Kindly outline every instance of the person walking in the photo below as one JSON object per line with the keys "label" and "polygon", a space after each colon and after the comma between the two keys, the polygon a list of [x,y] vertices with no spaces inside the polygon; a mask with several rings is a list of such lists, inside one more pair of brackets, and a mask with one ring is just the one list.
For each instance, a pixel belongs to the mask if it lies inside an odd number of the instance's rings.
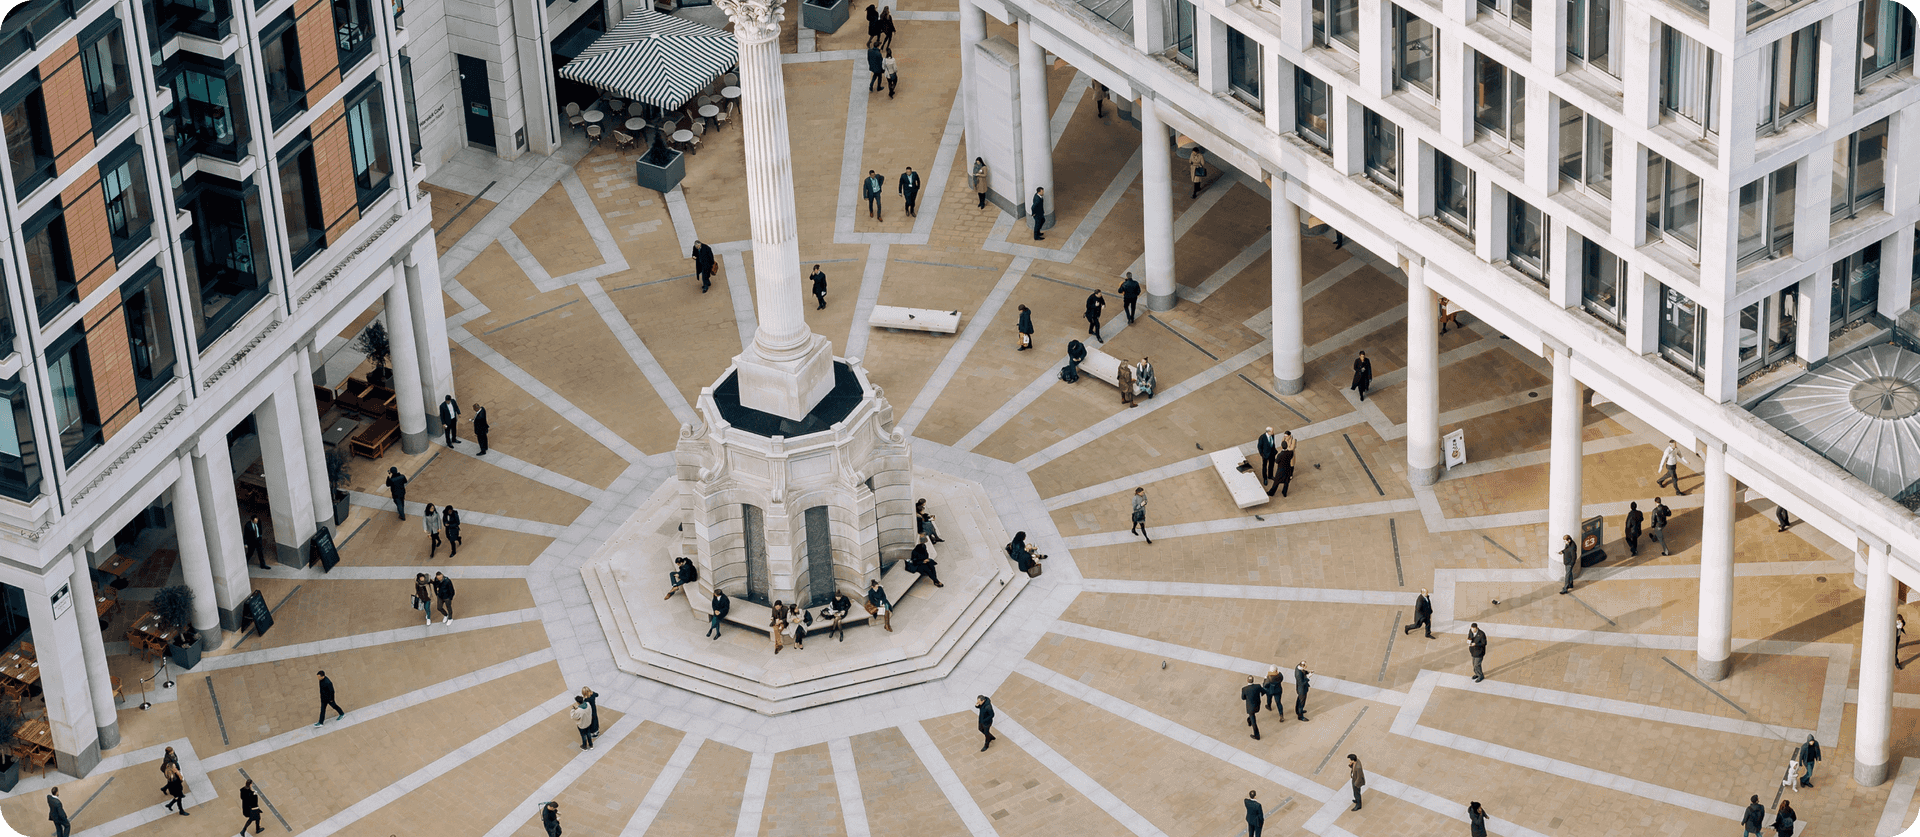
{"label": "person walking", "polygon": [[1896,613],[1895,633],[1893,649],[1894,662],[1896,669],[1904,669],[1904,663],[1900,660],[1899,653],[1905,631],[1904,615]]}
{"label": "person walking", "polygon": [[1366,782],[1365,774],[1360,760],[1355,754],[1349,753],[1347,757],[1350,774],[1350,785],[1353,794],[1354,802],[1351,810],[1358,811],[1362,808],[1361,792]]}
{"label": "person walking", "polygon": [[1244,802],[1248,837],[1261,837],[1264,821],[1264,808],[1257,800],[1255,791],[1250,790]]}
{"label": "person walking", "polygon": [[542,807],[541,814],[542,825],[548,837],[562,837],[563,832],[559,820],[558,801],[549,801]]}
{"label": "person walking", "polygon": [[870,217],[884,222],[882,200],[884,177],[879,175],[874,170],[870,170],[868,175],[863,182],[863,196],[866,200]]}
{"label": "person walking", "polygon": [[1792,521],[1788,511],[1784,506],[1776,504],[1776,519],[1778,523],[1778,532],[1786,532],[1792,527]]}
{"label": "person walking", "polygon": [[904,210],[908,216],[917,217],[917,199],[922,186],[922,180],[920,175],[908,166],[899,178],[898,183],[899,193],[904,197]]}
{"label": "person walking", "polygon": [[1487,637],[1484,631],[1480,629],[1477,623],[1471,623],[1468,632],[1467,637],[1474,675],[1473,682],[1484,682],[1483,663],[1487,647]]}
{"label": "person walking", "polygon": [[1677,472],[1677,466],[1685,461],[1684,455],[1675,441],[1669,439],[1656,468],[1656,474],[1660,476],[1657,481],[1658,486],[1665,487],[1671,482],[1677,494],[1683,496],[1687,493],[1679,488],[1679,478]]}
{"label": "person walking", "polygon": [[433,558],[437,548],[441,543],[441,532],[443,525],[441,517],[435,506],[429,502],[426,506],[422,517],[424,531],[430,536],[430,548],[429,559]]}
{"label": "person walking", "polygon": [[1789,800],[1782,798],[1771,826],[1779,837],[1792,837],[1797,823],[1797,814],[1791,805]]}
{"label": "person walking", "polygon": [[239,792],[239,796],[241,811],[246,818],[240,831],[244,834],[249,824],[254,825],[254,833],[259,835],[263,830],[261,822],[262,811],[258,794],[254,789],[254,781],[249,778],[245,782]]}
{"label": "person walking", "polygon": [[716,262],[712,247],[697,239],[693,242],[691,256],[695,262],[696,276],[701,284],[701,290],[704,294],[709,290],[712,276],[715,271]]}
{"label": "person walking", "polygon": [[809,277],[811,284],[811,292],[817,301],[817,311],[826,308],[827,278],[820,265],[816,264]]}
{"label": "person walking", "polygon": [[1560,556],[1565,568],[1565,579],[1560,594],[1567,594],[1572,588],[1575,575],[1579,567],[1579,551],[1577,546],[1570,535],[1563,535],[1563,542],[1560,549]]}
{"label": "person walking", "polygon": [[1294,671],[1294,683],[1296,691],[1294,712],[1297,720],[1302,721],[1308,720],[1304,713],[1307,697],[1311,687],[1310,678],[1310,672],[1303,660],[1296,667]]}
{"label": "person walking", "polygon": [[485,408],[475,403],[472,427],[476,441],[480,448],[477,455],[484,456],[488,451],[488,433],[489,427]]}
{"label": "person walking", "polygon": [[443,616],[443,625],[450,624],[453,619],[452,602],[456,593],[453,582],[441,572],[436,572],[433,582],[434,591],[438,604],[438,610]]}
{"label": "person walking", "polygon": [[1018,350],[1023,351],[1032,348],[1032,335],[1034,331],[1033,323],[1030,309],[1024,303],[1017,306],[1018,317],[1017,326],[1020,342]]}
{"label": "person walking", "polygon": [[408,481],[406,477],[400,474],[396,467],[390,467],[385,482],[396,505],[396,509],[400,520],[405,520],[405,500],[406,486]]}
{"label": "person walking", "polygon": [[161,770],[164,780],[169,769],[178,770],[180,763],[179,758],[173,747],[169,746],[164,749],[163,757],[161,761]]}
{"label": "person walking", "polygon": [[1403,634],[1410,634],[1413,629],[1425,627],[1425,637],[1429,639],[1434,638],[1431,630],[1432,626],[1432,606],[1427,588],[1422,588],[1414,603],[1414,621],[1403,628]]}
{"label": "person walking", "polygon": [[[882,61],[882,71],[885,77],[886,88],[890,99],[894,98],[896,94],[898,77],[897,66],[891,49],[886,48]],[[908,214],[912,214],[910,208]]]}
{"label": "person walking", "polygon": [[1131,520],[1132,524],[1129,534],[1139,534],[1144,538],[1147,544],[1153,544],[1146,528],[1146,514],[1147,500],[1143,487],[1137,487],[1132,498]]}
{"label": "person walking", "polygon": [[880,33],[878,8],[873,4],[869,4],[866,10],[867,32],[867,45],[871,47],[877,45]]}
{"label": "person walking", "polygon": [[597,739],[600,733],[600,724],[597,711],[597,693],[589,687],[582,686],[580,697],[586,701],[591,713],[591,720],[588,730],[590,739]]}
{"label": "person walking", "polygon": [[868,613],[881,619],[883,628],[888,632],[892,632],[891,623],[891,614],[893,606],[877,578],[871,580],[865,596]]}
{"label": "person walking", "polygon": [[1109,99],[1109,92],[1105,85],[1098,81],[1090,81],[1090,86],[1095,97],[1097,118],[1104,119],[1104,107]]}
{"label": "person walking", "polygon": [[1192,198],[1197,198],[1209,173],[1206,164],[1206,160],[1203,150],[1197,147],[1190,152],[1190,173],[1192,184]]}
{"label": "person walking", "polygon": [[986,201],[990,185],[990,172],[989,168],[982,158],[976,157],[969,172],[969,179],[971,187],[976,191],[978,199],[977,208],[985,208]]}
{"label": "person walking", "polygon": [[442,424],[445,444],[450,447],[458,446],[459,441],[457,437],[457,422],[461,411],[457,403],[450,394],[444,397],[439,407],[439,418]]}
{"label": "person walking", "polygon": [[1262,699],[1265,693],[1263,688],[1253,675],[1249,675],[1240,693],[1246,713],[1246,722],[1252,731],[1250,737],[1255,740],[1261,739],[1257,723],[1257,715],[1261,708]]}
{"label": "person walking", "polygon": [[936,545],[942,543],[944,539],[939,536],[934,523],[936,516],[926,511],[927,499],[921,498],[916,501],[916,518],[917,534],[927,536],[929,542]]}
{"label": "person walking", "polygon": [[179,815],[186,816],[190,815],[185,809],[184,800],[186,790],[183,776],[177,766],[170,765],[165,768],[166,782],[164,789],[170,800],[162,807],[166,810],[176,810]]}
{"label": "person walking", "polygon": [[709,628],[706,635],[717,640],[720,636],[720,625],[730,611],[730,599],[725,592],[716,588],[713,596],[710,601],[709,622]]}
{"label": "person walking", "polygon": [[586,700],[582,697],[576,697],[574,705],[569,714],[576,726],[580,739],[580,749],[588,750],[593,748],[592,739],[589,729],[591,722],[591,712],[587,705]]}
{"label": "person walking", "polygon": [[1150,400],[1154,397],[1157,387],[1155,373],[1149,357],[1143,356],[1134,372],[1136,395],[1143,395]]}
{"label": "person walking", "polygon": [[1135,319],[1137,301],[1142,289],[1140,283],[1132,277],[1131,272],[1126,272],[1117,292],[1122,296],[1123,310],[1129,324],[1133,323]]}
{"label": "person walking", "polygon": [[1263,483],[1273,480],[1278,471],[1278,438],[1274,433],[1273,428],[1269,426],[1256,440],[1256,449],[1262,461],[1261,479]]}
{"label": "person walking", "polygon": [[53,824],[55,837],[69,837],[71,824],[62,801],[59,797],[57,787],[51,787],[47,796],[48,814],[48,820]]}
{"label": "person walking", "polygon": [[838,641],[844,642],[845,638],[843,619],[850,613],[851,601],[845,594],[836,588],[826,607],[822,612],[822,617],[831,620],[829,635],[838,637]]}
{"label": "person walking", "polygon": [[423,613],[425,625],[430,626],[432,621],[432,593],[433,585],[425,573],[416,573],[415,586],[412,601],[412,606]]}
{"label": "person walking", "polygon": [[1487,837],[1486,821],[1487,815],[1484,809],[1478,801],[1471,801],[1468,807],[1468,812],[1470,831],[1470,837]]}
{"label": "person walking", "polygon": [[1271,665],[1262,683],[1262,688],[1265,695],[1267,710],[1279,712],[1281,722],[1285,721],[1285,713],[1283,695],[1285,676],[1277,665]]}
{"label": "person walking", "polygon": [[1751,795],[1749,805],[1745,808],[1742,819],[1743,835],[1760,835],[1764,826],[1766,811],[1765,807],[1760,803],[1757,795]]}
{"label": "person walking", "polygon": [[978,712],[978,729],[984,736],[983,746],[980,751],[985,752],[993,741],[997,740],[991,731],[995,713],[991,700],[986,695],[978,695],[975,706]]}
{"label": "person walking", "polygon": [[1637,502],[1630,501],[1629,509],[1625,516],[1623,528],[1623,535],[1632,555],[1637,556],[1638,541],[1642,533],[1642,527],[1645,515],[1638,509]]}
{"label": "person walking", "polygon": [[450,549],[450,558],[457,556],[457,549],[462,541],[460,528],[461,522],[457,510],[450,505],[441,509],[442,521],[446,539]]}
{"label": "person walking", "polygon": [[1822,759],[1821,747],[1814,735],[1810,734],[1807,739],[1797,750],[1796,759],[1802,766],[1804,771],[1800,778],[1799,783],[1801,787],[1814,787],[1811,777],[1815,764]]}
{"label": "person walking", "polygon": [[1664,505],[1662,498],[1656,498],[1651,515],[1650,524],[1651,538],[1659,543],[1661,547],[1661,556],[1670,555],[1668,540],[1665,534],[1665,529],[1671,517],[1670,509]]}
{"label": "person walking", "polygon": [[869,92],[876,92],[881,89],[884,81],[884,54],[877,44],[871,44],[867,51],[867,62],[870,73]]}
{"label": "person walking", "polygon": [[1118,365],[1116,380],[1122,403],[1130,408],[1137,407],[1134,376],[1134,364],[1122,358]]}
{"label": "person walking", "polygon": [[1096,338],[1099,342],[1104,343],[1104,338],[1101,334],[1101,318],[1105,304],[1103,295],[1097,291],[1093,291],[1087,298],[1084,315],[1088,325],[1088,333]]}
{"label": "person walking", "polygon": [[263,569],[270,569],[264,550],[264,537],[262,528],[258,515],[252,515],[243,528],[243,538],[247,557],[257,556],[259,560],[259,566]]}
{"label": "person walking", "polygon": [[335,688],[333,683],[327,676],[324,669],[316,672],[320,702],[320,708],[319,719],[314,726],[319,727],[324,724],[324,713],[330,707],[336,711],[336,721],[344,718],[344,711],[337,703],[335,699]]}
{"label": "person walking", "polygon": [[1363,350],[1358,355],[1353,364],[1354,373],[1349,389],[1359,392],[1359,400],[1364,402],[1372,379],[1372,369],[1370,361]]}
{"label": "person walking", "polygon": [[1044,240],[1045,216],[1046,203],[1044,187],[1037,187],[1030,202],[1030,214],[1029,218],[1032,227],[1034,241]]}
{"label": "person walking", "polygon": [[890,50],[891,44],[896,28],[892,15],[892,8],[889,6],[881,10],[879,21],[879,45]]}

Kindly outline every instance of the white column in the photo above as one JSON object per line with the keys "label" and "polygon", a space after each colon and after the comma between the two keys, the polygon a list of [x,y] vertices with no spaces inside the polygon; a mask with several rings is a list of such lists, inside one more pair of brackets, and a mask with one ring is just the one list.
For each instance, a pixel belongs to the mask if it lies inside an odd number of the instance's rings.
{"label": "white column", "polygon": [[1172,185],[1169,133],[1159,114],[1157,100],[1149,93],[1141,98],[1140,114],[1142,129],[1142,171],[1144,246],[1142,283],[1149,311],[1163,311],[1172,309],[1177,301],[1174,271]]}
{"label": "white column", "polygon": [[314,392],[313,353],[309,345],[304,344],[294,347],[298,360],[298,377],[294,385],[300,419],[300,436],[303,443],[307,462],[306,477],[316,525],[331,531],[334,527],[331,490],[327,477],[326,455]]}
{"label": "white column", "polygon": [[[297,567],[305,564],[304,547],[316,530],[306,451],[302,438],[302,426],[294,384],[289,371],[254,414],[260,447],[261,461],[268,494],[277,559],[282,563]],[[395,342],[393,355],[396,360],[408,356],[408,343]],[[403,424],[408,411],[408,402],[403,394],[399,403]],[[405,381],[404,376],[414,370],[400,368],[396,363],[395,379]]]}
{"label": "white column", "polygon": [[444,295],[432,235],[424,233],[409,245],[403,268],[410,295],[423,392],[423,403],[431,406],[437,419],[437,409],[444,395],[456,395],[451,364],[450,345],[447,333]]}
{"label": "white column", "polygon": [[385,296],[385,317],[390,346],[390,354],[401,434],[402,451],[408,454],[424,453],[428,444],[427,417],[434,407],[425,403],[421,385],[418,350],[411,312],[412,308],[406,279],[401,265],[391,264],[392,282]]}
{"label": "white column", "polygon": [[1723,445],[1710,441],[1705,454],[1701,546],[1701,572],[1696,671],[1704,680],[1721,681],[1730,674],[1734,556],[1733,552],[1734,484],[1727,471]]}
{"label": "white column", "polygon": [[1571,536],[1579,542],[1582,499],[1582,447],[1583,437],[1582,414],[1582,388],[1573,373],[1571,355],[1564,349],[1549,348],[1549,359],[1553,366],[1550,438],[1548,548],[1546,568],[1551,576],[1561,571],[1560,548],[1563,536]]}
{"label": "white column", "polygon": [[1030,207],[1036,188],[1045,188],[1046,219],[1043,229],[1052,227],[1056,219],[1059,202],[1053,179],[1050,100],[1047,87],[1045,54],[1034,38],[1030,19],[1022,17],[1018,23],[1019,46],[1019,74],[1025,191],[1018,197],[1023,208]]}
{"label": "white column", "polygon": [[[1409,480],[1415,485],[1430,485],[1437,482],[1441,469],[1438,410],[1438,298],[1425,283],[1423,262],[1409,262],[1405,267],[1408,294],[1407,411],[1407,448]],[[1279,311],[1276,306],[1276,338],[1278,334]]]}
{"label": "white column", "polygon": [[99,620],[94,617],[96,594],[92,582],[90,566],[83,552],[76,552],[71,580],[71,589],[76,611],[80,614],[76,619],[85,660],[85,668],[99,745],[102,750],[116,747],[120,740],[117,723],[117,709]]}
{"label": "white column", "polygon": [[218,648],[222,641],[222,627],[212,566],[208,553],[208,546],[196,470],[191,461],[184,461],[172,490],[174,525],[184,581],[193,594],[192,627],[202,635],[202,648]]}
{"label": "white column", "polygon": [[1893,579],[1890,574],[1890,554],[1886,545],[1870,544],[1865,597],[1854,751],[1855,756],[1854,775],[1857,784],[1872,787],[1885,782],[1889,775],[1891,710],[1893,676],[1895,603]]}
{"label": "white column", "polygon": [[1301,227],[1298,207],[1286,197],[1286,184],[1280,174],[1272,176],[1272,196],[1270,202],[1272,253],[1272,309],[1273,383],[1280,394],[1298,394],[1304,389],[1304,371],[1302,261]]}
{"label": "white column", "polygon": [[64,614],[54,616],[51,595],[65,587],[67,596],[72,596],[71,574],[75,571],[68,562],[79,560],[77,553],[63,556],[46,579],[47,590],[22,589],[40,667],[40,679],[58,770],[74,776],[84,776],[100,761],[100,745],[78,619],[94,619],[90,602],[68,601]]}
{"label": "white column", "polygon": [[[224,628],[230,630],[238,628],[241,605],[252,589],[242,537],[230,455],[223,430],[213,429],[204,434],[195,447],[192,458],[195,486],[198,492],[206,557],[214,579],[214,599]],[[183,561],[191,560],[190,553],[183,548],[181,557]]]}
{"label": "white column", "polygon": [[964,128],[970,151],[967,166],[971,165],[970,160],[971,156],[982,156],[975,148],[981,135],[977,131],[977,112],[973,88],[978,82],[974,67],[976,46],[986,39],[985,11],[971,0],[958,0],[960,37],[959,46],[961,61]]}

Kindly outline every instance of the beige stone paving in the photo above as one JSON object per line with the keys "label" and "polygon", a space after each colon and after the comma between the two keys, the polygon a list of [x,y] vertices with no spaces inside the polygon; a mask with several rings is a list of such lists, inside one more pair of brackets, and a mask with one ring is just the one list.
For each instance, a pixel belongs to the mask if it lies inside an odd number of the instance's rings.
{"label": "beige stone paving", "polygon": [[777,754],[774,759],[760,832],[768,837],[809,837],[813,835],[845,835],[847,831],[827,745],[822,743]]}
{"label": "beige stone paving", "polygon": [[[607,710],[602,710],[602,736],[596,743],[596,749],[602,751],[598,762],[560,792],[554,800],[560,803],[561,822],[566,833],[581,835],[616,835],[621,833],[684,734],[651,721],[640,721],[641,727],[616,744],[609,744],[607,736],[611,727]],[[547,837],[536,810],[529,813],[525,822],[513,833],[515,837]]]}
{"label": "beige stone paving", "polygon": [[[412,579],[375,581],[327,579],[287,579],[255,578],[253,584],[270,605],[281,605],[275,612],[275,626],[266,635],[250,638],[240,650],[251,651],[354,635],[406,628],[419,629],[423,636],[445,628],[439,624],[442,617],[435,611],[435,628],[425,628],[423,614],[409,607],[413,589]],[[462,579],[457,571],[450,578],[455,582],[454,612],[456,620],[528,608],[535,603],[524,581],[517,579]],[[435,570],[423,567],[430,579]]]}
{"label": "beige stone paving", "polygon": [[[355,513],[339,530],[341,562],[343,566],[410,566],[428,572],[449,566],[511,566],[528,564],[550,545],[552,538],[481,526],[470,522],[462,523],[462,545],[458,556],[451,556],[444,542],[434,558],[427,555],[430,546],[417,513],[400,522],[389,502],[385,508],[373,509],[356,506]],[[417,502],[415,494],[409,493],[409,502]]]}
{"label": "beige stone paving", "polygon": [[1110,835],[1124,833],[1121,826],[1089,800],[1002,735],[987,752],[979,752],[981,740],[974,712],[961,712],[922,721],[923,727],[1000,837],[1067,834]]}
{"label": "beige stone paving", "polygon": [[[458,509],[563,525],[570,524],[589,503],[586,499],[518,475],[479,459],[430,449],[431,462],[415,473],[402,466],[401,473],[411,473],[406,494],[409,503],[454,504]],[[421,556],[425,556],[428,544],[425,532],[411,514],[407,522],[413,524]],[[388,494],[384,486],[361,488],[384,496]],[[376,468],[373,476],[384,478],[385,468]]]}
{"label": "beige stone paving", "polygon": [[702,744],[693,761],[671,793],[647,833],[664,837],[709,837],[717,827],[722,833],[738,820],[751,753],[709,740]]}
{"label": "beige stone paving", "polygon": [[[697,280],[693,278],[625,290],[609,290],[609,296],[689,403],[696,401],[701,388],[713,385],[729,363],[742,349],[731,303],[731,291],[726,281],[727,268],[722,260],[709,292],[701,294]],[[691,261],[684,264],[684,272],[692,273]],[[662,313],[671,310],[671,317]]]}
{"label": "beige stone paving", "polygon": [[558,277],[606,263],[562,184],[555,184],[511,224],[511,229],[550,276]]}
{"label": "beige stone paving", "polygon": [[662,194],[639,186],[635,178],[635,161],[643,154],[637,144],[634,149],[622,150],[611,144],[603,144],[590,152],[576,167],[577,173],[629,265],[628,269],[602,279],[601,284],[610,290],[639,282],[693,274],[689,252],[681,248]]}
{"label": "beige stone paving", "polygon": [[[469,420],[478,405],[486,407],[489,421],[489,447],[596,487],[605,488],[624,470],[624,463],[592,437],[479,360],[460,345],[451,348],[455,376],[459,384],[459,398]],[[460,427],[463,450],[476,453],[477,448],[466,446],[474,440],[470,421],[463,421]]]}
{"label": "beige stone paving", "polygon": [[851,737],[850,744],[854,757],[871,836],[876,837],[968,837],[969,832],[897,727]]}
{"label": "beige stone paving", "polygon": [[[915,220],[904,212],[904,198],[898,192],[899,177],[908,165],[921,175],[924,191],[958,88],[959,76],[937,72],[935,68],[959,62],[958,22],[910,21],[896,21],[893,51],[900,77],[894,98],[889,98],[884,90],[868,94],[865,143],[859,165],[861,174],[872,169],[886,178],[883,196],[883,222],[869,217],[862,199],[855,212],[856,232],[904,232],[912,229]],[[863,56],[857,64],[860,71],[855,90],[868,79]],[[849,20],[848,27],[865,25],[862,8]],[[837,170],[840,163],[839,155],[813,155],[828,162]],[[845,76],[853,70],[848,64],[835,64]],[[842,95],[840,119],[844,125],[845,99]],[[809,120],[826,116],[808,113]]]}
{"label": "beige stone paving", "polygon": [[[496,207],[497,202],[483,199],[477,200],[472,196],[422,182],[419,186],[431,196],[432,220],[439,255],[444,255],[474,226]],[[457,310],[457,305],[448,311]]]}

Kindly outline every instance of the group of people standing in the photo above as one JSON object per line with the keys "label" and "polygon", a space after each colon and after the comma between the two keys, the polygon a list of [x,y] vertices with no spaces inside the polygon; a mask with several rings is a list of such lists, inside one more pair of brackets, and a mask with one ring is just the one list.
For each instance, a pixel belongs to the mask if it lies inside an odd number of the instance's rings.
{"label": "group of people standing", "polygon": [[[442,542],[443,532],[450,549],[449,558],[457,555],[458,546],[462,543],[460,513],[451,505],[441,508],[430,503],[425,505],[422,520],[423,529],[429,538],[429,559],[433,558]],[[400,520],[406,520],[405,507],[408,478],[399,472],[398,467],[390,467],[385,482],[396,505],[396,511]]]}
{"label": "group of people standing", "polygon": [[867,56],[870,73],[869,92],[877,92],[884,85],[891,99],[895,94],[898,74],[891,49],[891,43],[896,30],[891,8],[879,9],[871,3],[866,10],[868,25]]}
{"label": "group of people standing", "polygon": [[[1257,719],[1264,699],[1265,710],[1278,712],[1282,723],[1286,716],[1283,693],[1287,677],[1278,665],[1272,665],[1263,680],[1250,674],[1240,692],[1246,712],[1246,724],[1251,730],[1250,737],[1255,740],[1261,739]],[[1294,713],[1298,721],[1307,721],[1305,710],[1308,693],[1311,689],[1311,673],[1303,660],[1292,671],[1295,690]]]}
{"label": "group of people standing", "polygon": [[1261,479],[1263,486],[1270,482],[1273,486],[1267,489],[1267,495],[1272,496],[1277,490],[1282,498],[1287,495],[1294,472],[1294,461],[1297,441],[1289,430],[1275,436],[1273,427],[1267,427],[1255,444],[1262,461]]}
{"label": "group of people standing", "polygon": [[443,624],[450,624],[453,618],[452,603],[456,593],[453,582],[442,573],[436,572],[431,580],[423,573],[416,573],[411,607],[422,612],[426,625],[431,626],[435,601],[443,618]]}
{"label": "group of people standing", "polygon": [[[884,222],[884,208],[883,201],[885,177],[870,169],[861,186],[861,194],[866,203],[870,218]],[[897,179],[897,193],[903,198],[905,214],[910,217],[917,217],[918,196],[923,187],[923,178],[909,165]],[[824,281],[817,290],[824,291]]]}

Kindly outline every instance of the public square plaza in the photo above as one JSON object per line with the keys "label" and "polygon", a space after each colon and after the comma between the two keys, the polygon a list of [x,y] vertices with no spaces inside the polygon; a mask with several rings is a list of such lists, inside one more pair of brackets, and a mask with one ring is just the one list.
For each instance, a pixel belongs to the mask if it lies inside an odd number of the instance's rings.
{"label": "public square plaza", "polygon": [[[1307,391],[1281,397],[1272,384],[1268,200],[1256,177],[1229,171],[1194,199],[1179,158],[1174,182],[1142,183],[1141,137],[1064,62],[1051,70],[1057,224],[1044,242],[994,205],[979,210],[964,171],[956,6],[949,0],[899,2],[899,94],[870,93],[859,21],[830,36],[799,32],[791,3],[782,40],[803,272],[830,276],[826,308],[806,304],[807,322],[882,387],[919,465],[980,483],[1006,532],[1024,530],[1049,558],[946,678],[773,716],[618,671],[580,567],[673,471],[673,449],[699,395],[753,336],[752,260],[740,130],[708,132],[680,190],[664,195],[634,185],[634,153],[571,133],[561,154],[507,161],[467,150],[430,178],[459,402],[488,409],[492,451],[464,443],[353,463],[354,503],[334,570],[255,569],[255,585],[278,610],[266,636],[234,634],[143,711],[133,685],[149,664],[114,656],[129,695],[118,711],[122,741],[87,778],[30,775],[0,808],[16,831],[46,834],[44,788],[58,784],[79,836],[233,834],[242,782],[255,781],[274,829],[314,837],[536,837],[539,804],[557,799],[566,835],[1141,836],[1244,834],[1241,798],[1257,790],[1270,834],[1371,837],[1467,833],[1466,802],[1481,801],[1499,835],[1731,835],[1751,793],[1771,804],[1792,747],[1813,733],[1826,750],[1810,788],[1791,793],[1804,834],[1891,835],[1910,822],[1919,772],[1920,674],[1895,673],[1894,781],[1863,789],[1850,778],[1862,602],[1851,551],[1804,526],[1777,533],[1771,501],[1743,493],[1737,512],[1733,675],[1710,685],[1693,677],[1700,504],[1654,484],[1662,437],[1608,402],[1585,409],[1584,515],[1606,515],[1606,559],[1561,596],[1546,532],[1550,368],[1468,313],[1440,338],[1441,433],[1464,430],[1468,460],[1428,488],[1406,479],[1404,278],[1389,264],[1325,235],[1305,239]],[[1142,189],[1170,191],[1179,305],[1128,324],[1113,289],[1142,256]],[[1291,495],[1244,511],[1228,497],[1208,455],[1251,444],[1268,425],[1300,439]],[[1159,394],[1129,409],[1106,382],[1057,379],[1070,339],[1156,366]],[[1304,662],[1314,673],[1306,723],[1262,712],[1262,738],[1250,739],[1238,693],[1247,676]],[[410,477],[409,502],[458,506],[466,522],[460,555],[431,557],[417,516],[398,521],[381,481],[392,466]],[[1675,512],[1669,557],[1647,541],[1630,557],[1619,533],[1627,502],[1665,496]],[[960,311],[956,335],[870,329],[875,304]],[[457,618],[425,627],[407,601],[420,570],[457,580]],[[165,746],[180,753],[192,817],[162,811],[158,764]],[[582,751],[567,711],[583,685],[600,692],[601,739]],[[335,682],[346,718],[315,729],[315,669]],[[857,186],[870,168],[888,177],[885,221],[867,217]],[[697,236],[721,256],[713,288],[702,294],[687,252]],[[906,216],[893,184],[909,165],[927,179],[919,217]],[[1433,591],[1435,638],[1404,634],[1420,588]],[[1485,682],[1473,683],[1465,636],[1470,621],[1489,633]],[[993,697],[998,742],[982,753],[972,708],[976,694]],[[1095,290],[1109,293],[1103,344],[1085,334],[1084,301]],[[1363,401],[1345,386],[1357,351],[1372,358],[1376,389]],[[1147,489],[1151,545],[1127,532],[1134,488]],[[1350,811],[1345,754],[1366,763],[1366,807]],[[897,623],[951,590],[920,583],[900,602]],[[943,562],[1003,560],[998,544],[975,538]],[[802,661],[828,667],[844,646],[816,632]],[[1016,305],[1033,310],[1036,350],[1016,352]],[[765,636],[730,626],[721,643],[772,655]],[[1689,457],[1680,487],[1698,488],[1700,459]]]}

